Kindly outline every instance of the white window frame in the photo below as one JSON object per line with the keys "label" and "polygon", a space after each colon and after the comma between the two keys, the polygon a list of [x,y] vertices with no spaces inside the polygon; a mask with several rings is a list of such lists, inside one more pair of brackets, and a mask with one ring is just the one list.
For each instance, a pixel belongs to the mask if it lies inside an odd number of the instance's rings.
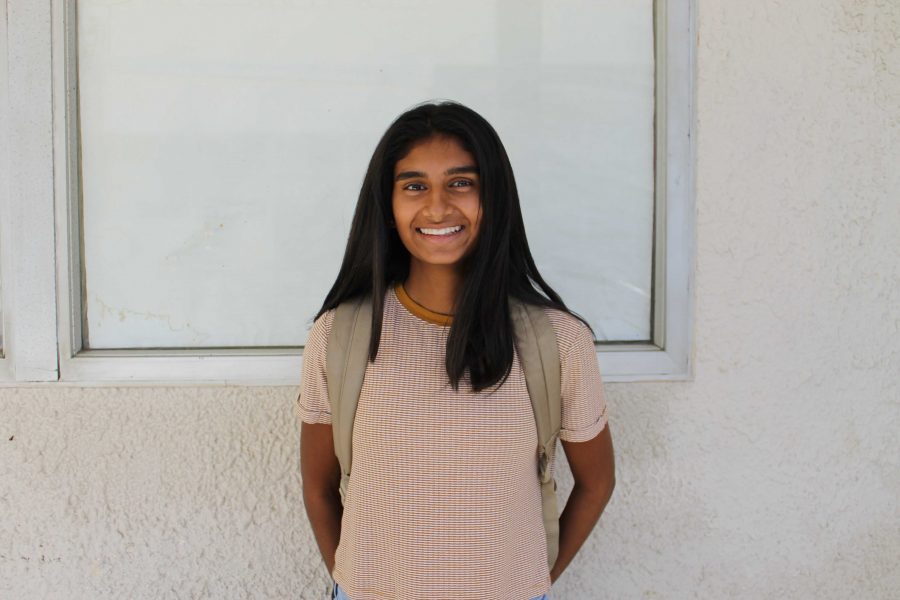
{"label": "white window frame", "polygon": [[12,268],[10,237],[12,233],[11,220],[9,214],[9,179],[8,175],[10,167],[8,149],[10,138],[8,126],[9,103],[8,92],[8,49],[7,11],[4,5],[4,10],[0,12],[0,84],[0,135],[2,139],[0,146],[0,310],[3,314],[0,322],[0,382],[14,380],[8,335],[11,329],[9,311],[12,299],[10,284]]}
{"label": "white window frame", "polygon": [[2,133],[3,179],[0,186],[0,264],[3,296],[4,356],[0,365],[0,385],[17,385],[56,381],[58,376],[54,229],[53,224],[54,184],[53,157],[53,120],[51,65],[50,3],[24,0],[8,0],[5,4],[2,50],[3,55]]}
{"label": "white window frame", "polygon": [[[0,158],[6,163],[7,180],[0,180],[0,270],[3,294],[4,355],[0,360],[0,385],[24,385],[50,382],[75,385],[298,385],[303,348],[276,348],[87,350],[81,349],[82,313],[81,305],[80,204],[75,0],[38,1],[8,0],[3,54],[9,93],[3,90],[0,123],[6,143]],[[695,0],[655,0],[656,101],[656,154],[652,305],[652,340],[648,343],[597,343],[602,375],[607,382],[692,379],[692,367],[695,143]]]}

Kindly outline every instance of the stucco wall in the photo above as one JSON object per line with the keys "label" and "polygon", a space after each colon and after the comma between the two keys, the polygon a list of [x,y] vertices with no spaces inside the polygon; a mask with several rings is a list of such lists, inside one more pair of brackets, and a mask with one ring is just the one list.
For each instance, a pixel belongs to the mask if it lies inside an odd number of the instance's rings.
{"label": "stucco wall", "polygon": [[[698,21],[698,126],[695,381],[607,385],[619,473],[616,493],[586,547],[553,590],[556,598],[897,598],[900,579],[900,249],[900,5],[895,0],[701,0]],[[319,598],[326,579],[302,509],[298,471],[298,430],[291,411],[297,388],[77,388],[50,386],[0,389],[0,598]]]}

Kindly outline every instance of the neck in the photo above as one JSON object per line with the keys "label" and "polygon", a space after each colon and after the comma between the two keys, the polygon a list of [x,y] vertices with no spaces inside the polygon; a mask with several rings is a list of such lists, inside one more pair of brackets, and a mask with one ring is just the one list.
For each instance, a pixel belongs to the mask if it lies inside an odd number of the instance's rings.
{"label": "neck", "polygon": [[407,294],[417,303],[432,311],[444,314],[451,315],[455,312],[455,301],[459,290],[462,284],[462,276],[457,267],[449,265],[424,265],[413,260],[410,265],[410,275],[404,283],[404,288]]}

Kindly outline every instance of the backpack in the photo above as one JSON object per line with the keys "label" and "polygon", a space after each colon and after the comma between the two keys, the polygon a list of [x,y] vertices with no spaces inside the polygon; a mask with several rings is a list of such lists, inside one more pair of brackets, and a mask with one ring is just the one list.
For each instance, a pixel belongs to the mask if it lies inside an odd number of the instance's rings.
{"label": "backpack", "polygon": [[[538,437],[538,477],[541,490],[543,518],[547,546],[548,566],[552,569],[558,553],[559,517],[556,499],[556,481],[551,477],[549,459],[551,450],[555,447],[561,424],[561,371],[556,337],[550,321],[541,308],[509,298],[517,350],[534,412]],[[336,309],[327,342],[326,373],[328,396],[332,410],[332,429],[335,452],[341,467],[340,495],[343,503],[349,481],[352,459],[352,432],[359,397],[368,361],[372,313],[371,295],[342,302]]]}

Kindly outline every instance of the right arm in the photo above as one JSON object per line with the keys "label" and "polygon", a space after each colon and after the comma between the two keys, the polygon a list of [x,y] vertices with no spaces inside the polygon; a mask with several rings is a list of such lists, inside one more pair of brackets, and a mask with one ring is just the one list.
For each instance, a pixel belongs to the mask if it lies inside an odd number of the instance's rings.
{"label": "right arm", "polygon": [[341,471],[339,463],[334,453],[332,426],[328,424],[312,424],[304,422],[301,425],[301,473],[304,505],[320,551],[329,573],[333,573],[336,551],[340,536],[343,509],[339,490]]}
{"label": "right arm", "polygon": [[339,490],[341,470],[333,445],[331,408],[328,397],[326,365],[327,361],[327,342],[334,311],[328,311],[316,320],[309,334],[303,357],[301,392],[298,397],[296,405],[297,415],[301,422],[300,436],[302,493],[307,515],[316,540],[329,574],[334,571],[335,555],[340,536],[343,509]]}

